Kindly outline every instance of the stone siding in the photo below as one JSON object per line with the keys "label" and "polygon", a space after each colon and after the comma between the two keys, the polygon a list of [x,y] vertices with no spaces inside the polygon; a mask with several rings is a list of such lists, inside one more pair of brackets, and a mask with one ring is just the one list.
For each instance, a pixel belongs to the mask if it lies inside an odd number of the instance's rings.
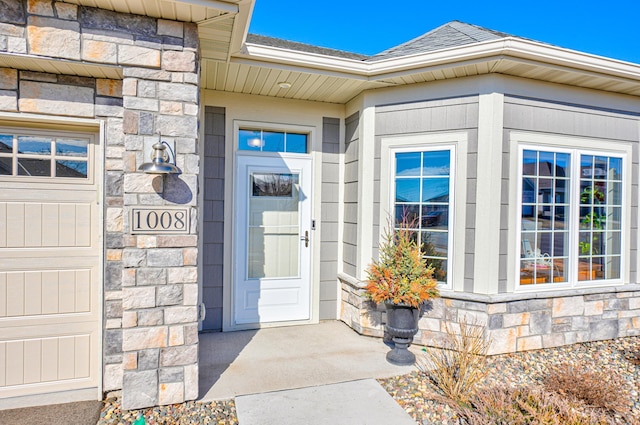
{"label": "stone siding", "polygon": [[[50,59],[64,59],[78,66],[89,64],[95,69],[103,68],[108,75],[122,75],[122,79],[49,74],[6,68],[0,69],[0,111],[101,119],[105,124],[104,170],[105,242],[104,299],[105,322],[103,352],[104,364],[103,391],[122,390],[124,410],[196,399],[198,395],[198,273],[197,178],[199,173],[198,136],[199,82],[197,30],[195,24],[170,21],[45,0],[1,0],[0,51]],[[183,205],[190,209],[191,235],[130,235],[129,213],[133,206]],[[180,175],[161,176],[147,175],[137,171],[139,165],[149,160],[152,143],[166,140],[174,149]]]}
{"label": "stone siding", "polygon": [[[480,323],[486,326],[485,336],[491,343],[489,354],[511,353],[614,338],[640,335],[640,287],[634,284],[632,288],[603,288],[599,290],[592,289],[582,294],[537,294],[531,299],[525,294],[491,298],[479,296],[474,300],[473,294],[465,294],[458,298],[452,294],[447,294],[427,304],[419,322],[419,332],[414,338],[414,344],[429,346],[439,346],[446,334],[445,327],[455,330],[458,322],[466,318],[468,323]],[[341,320],[361,334],[382,337],[386,318],[383,306],[377,306],[363,297],[363,285],[342,277],[342,311]]]}

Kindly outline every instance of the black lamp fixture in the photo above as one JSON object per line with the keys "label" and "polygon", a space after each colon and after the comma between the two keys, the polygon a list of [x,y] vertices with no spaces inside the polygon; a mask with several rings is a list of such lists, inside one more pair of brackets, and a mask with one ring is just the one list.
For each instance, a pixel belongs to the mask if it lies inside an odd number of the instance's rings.
{"label": "black lamp fixture", "polygon": [[140,165],[139,170],[149,174],[175,174],[180,173],[180,171],[175,164],[170,162],[170,158],[166,149],[169,149],[175,161],[175,156],[169,144],[165,141],[159,141],[152,146],[153,150],[151,162],[147,162]]}

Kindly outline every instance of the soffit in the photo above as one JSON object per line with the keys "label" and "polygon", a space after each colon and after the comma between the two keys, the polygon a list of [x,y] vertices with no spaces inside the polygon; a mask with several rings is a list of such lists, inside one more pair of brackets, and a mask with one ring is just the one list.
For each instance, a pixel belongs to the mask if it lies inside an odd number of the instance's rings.
{"label": "soffit", "polygon": [[190,0],[182,1],[160,0],[64,0],[70,3],[124,13],[150,16],[150,17],[187,22],[199,22],[225,15],[237,13],[239,4],[242,0],[226,0],[222,1],[208,0]]}
{"label": "soffit", "polygon": [[93,64],[86,62],[69,61],[60,59],[50,59],[24,55],[17,55],[4,53],[0,55],[0,67],[5,68],[11,68],[28,71],[77,76],[88,77],[111,79],[122,79],[122,70],[120,67],[101,64]]}

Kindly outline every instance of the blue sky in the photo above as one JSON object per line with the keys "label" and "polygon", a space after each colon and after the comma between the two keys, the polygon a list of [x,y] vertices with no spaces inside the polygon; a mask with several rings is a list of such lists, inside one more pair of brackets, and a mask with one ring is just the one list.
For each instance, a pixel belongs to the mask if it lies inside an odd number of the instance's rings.
{"label": "blue sky", "polygon": [[640,64],[640,0],[552,0],[525,2],[499,0],[485,1],[474,0],[442,1],[423,0],[411,1],[341,0],[257,0],[249,32],[331,48],[366,54],[374,54],[409,40],[449,21],[456,20],[563,47]]}

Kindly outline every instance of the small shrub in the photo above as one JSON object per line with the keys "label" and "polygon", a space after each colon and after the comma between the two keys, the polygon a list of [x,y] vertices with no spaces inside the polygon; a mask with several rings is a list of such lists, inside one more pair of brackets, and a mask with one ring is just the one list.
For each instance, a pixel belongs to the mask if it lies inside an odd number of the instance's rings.
{"label": "small shrub", "polygon": [[458,403],[467,403],[474,393],[476,385],[489,373],[485,367],[486,361],[486,354],[491,343],[484,338],[485,326],[477,323],[467,323],[466,317],[459,322],[460,332],[456,333],[445,323],[446,336],[442,348],[427,348],[423,357],[418,359],[417,365],[422,375],[446,396]]}
{"label": "small shrub", "polygon": [[605,414],[588,408],[580,400],[571,400],[564,398],[558,394],[546,392],[543,388],[535,386],[516,388],[505,386],[496,386],[477,393],[471,400],[469,407],[458,407],[457,411],[460,416],[460,423],[467,425],[608,425],[616,423]]}
{"label": "small shrub", "polygon": [[372,261],[367,270],[368,282],[365,293],[367,297],[377,303],[390,302],[396,304],[406,304],[418,309],[424,302],[439,296],[438,283],[433,277],[434,271],[433,267],[427,265],[422,253],[420,244],[415,240],[417,223],[408,221],[404,216],[398,229],[394,229],[393,222],[389,221],[384,240],[379,248],[380,252],[378,261]]}
{"label": "small shrub", "polygon": [[582,401],[590,406],[618,412],[622,412],[628,409],[626,397],[623,391],[625,384],[624,380],[618,375],[612,372],[592,371],[582,368],[578,368],[568,364],[561,364],[550,372],[544,381],[544,385],[547,390]]}

